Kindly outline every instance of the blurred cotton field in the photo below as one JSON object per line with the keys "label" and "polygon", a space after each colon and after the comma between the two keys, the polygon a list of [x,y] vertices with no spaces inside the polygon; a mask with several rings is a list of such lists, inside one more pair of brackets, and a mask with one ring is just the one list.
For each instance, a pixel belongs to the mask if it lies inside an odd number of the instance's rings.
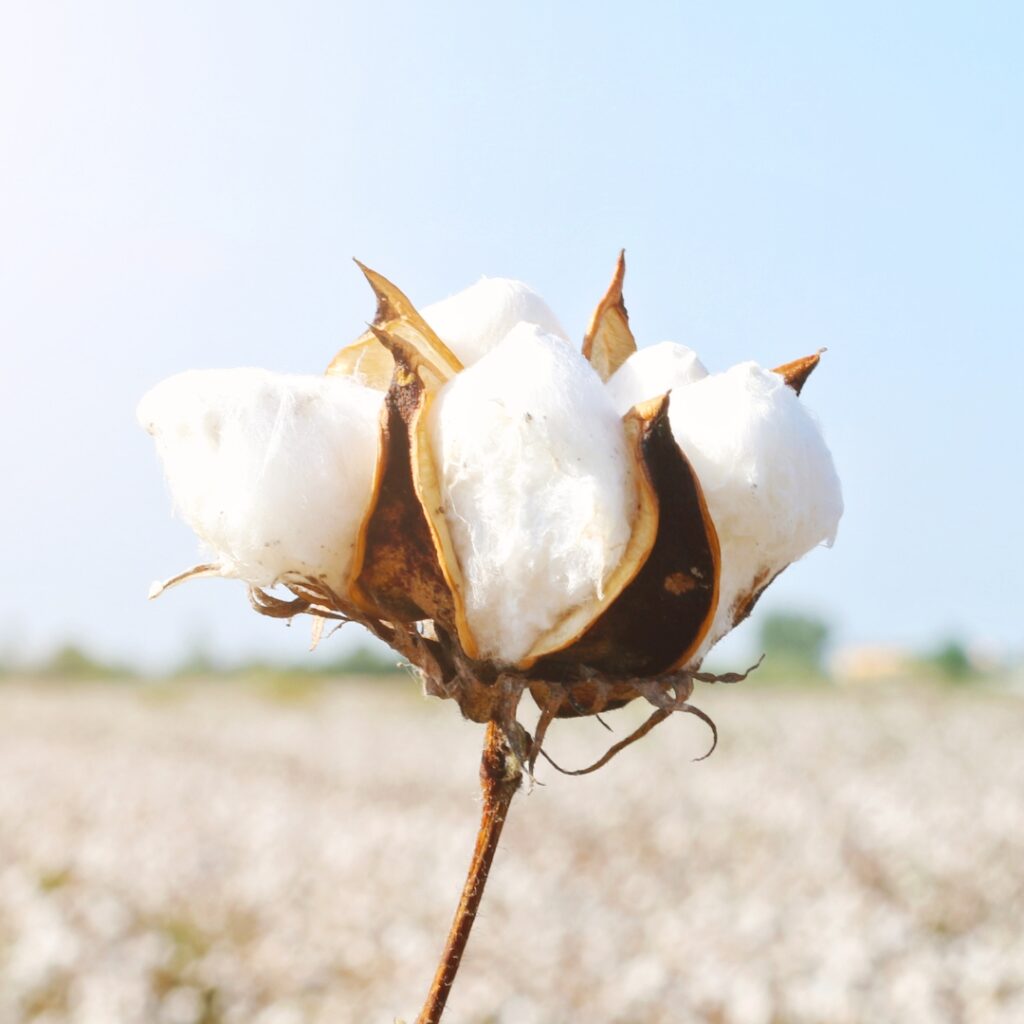
{"label": "blurred cotton field", "polygon": [[[574,1022],[760,1024],[1020,1022],[1024,1016],[1024,704],[1012,697],[974,692],[777,691],[751,681],[724,693],[704,686],[694,699],[716,717],[723,739],[710,760],[693,763],[709,739],[699,721],[679,716],[595,776],[570,780],[544,768],[539,786],[516,801],[450,1012],[453,1023],[570,1024]],[[102,684],[66,687],[7,684],[0,688],[0,1018],[1,1024],[288,1024],[391,1021],[414,1016],[434,967],[476,828],[478,733],[445,707],[419,697],[412,682],[375,682],[270,694],[223,683],[146,689]],[[553,755],[567,765],[581,764],[606,746],[607,734],[591,720],[556,725],[548,742]],[[608,716],[619,735],[636,720],[630,709]]]}

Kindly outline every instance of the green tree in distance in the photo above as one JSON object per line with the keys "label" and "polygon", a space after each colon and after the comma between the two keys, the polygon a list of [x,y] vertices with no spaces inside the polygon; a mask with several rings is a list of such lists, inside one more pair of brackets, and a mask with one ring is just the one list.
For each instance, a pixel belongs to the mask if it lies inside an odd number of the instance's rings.
{"label": "green tree in distance", "polygon": [[789,612],[780,612],[767,615],[762,621],[760,632],[760,646],[766,656],[765,667],[773,676],[779,672],[796,673],[805,676],[821,676],[825,674],[824,655],[830,633],[829,625],[820,618]]}

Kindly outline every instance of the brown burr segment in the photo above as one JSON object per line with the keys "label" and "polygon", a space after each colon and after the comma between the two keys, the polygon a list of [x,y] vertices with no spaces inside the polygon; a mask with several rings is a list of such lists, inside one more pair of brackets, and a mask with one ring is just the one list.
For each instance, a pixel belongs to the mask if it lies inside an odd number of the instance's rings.
{"label": "brown burr segment", "polygon": [[625,271],[624,250],[620,252],[612,280],[604,296],[593,314],[583,342],[583,353],[602,379],[607,381],[629,356],[638,349],[629,324],[628,313],[624,303],[622,289]]}

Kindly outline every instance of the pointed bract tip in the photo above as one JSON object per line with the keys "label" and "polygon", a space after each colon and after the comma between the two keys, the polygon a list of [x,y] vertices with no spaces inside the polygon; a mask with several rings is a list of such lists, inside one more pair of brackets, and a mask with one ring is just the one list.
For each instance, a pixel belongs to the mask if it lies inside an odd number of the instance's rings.
{"label": "pointed bract tip", "polygon": [[811,374],[818,365],[821,356],[827,349],[823,347],[814,354],[797,359],[774,368],[773,372],[781,376],[787,385],[800,395],[805,384]]}
{"label": "pointed bract tip", "polygon": [[377,290],[374,284],[374,278],[381,276],[356,257],[352,257],[353,261],[362,273],[376,293]]}
{"label": "pointed bract tip", "polygon": [[624,247],[618,255],[612,281],[614,285],[618,286],[621,296],[621,287],[623,283],[626,268],[625,253]]}
{"label": "pointed bract tip", "polygon": [[404,293],[388,278],[357,260],[355,260],[373,291],[378,304],[374,320],[375,324],[382,325],[392,320],[405,317],[415,324],[421,323],[421,319],[413,304]]}

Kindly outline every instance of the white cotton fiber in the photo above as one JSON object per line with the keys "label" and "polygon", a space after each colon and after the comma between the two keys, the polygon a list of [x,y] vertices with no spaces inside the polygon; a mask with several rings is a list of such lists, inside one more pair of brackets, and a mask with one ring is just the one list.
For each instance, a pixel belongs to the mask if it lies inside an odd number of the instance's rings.
{"label": "white cotton fiber", "polygon": [[446,385],[432,406],[430,424],[431,446],[440,471],[444,509],[466,585],[466,607],[469,624],[483,655],[511,664],[521,660],[540,637],[572,609],[603,594],[603,584],[624,553],[636,508],[636,492],[622,424],[599,378],[582,355],[559,339],[532,325],[520,324],[493,350]]}
{"label": "white cotton fiber", "polygon": [[218,557],[223,573],[264,588],[291,574],[324,578],[335,591],[344,590],[358,528],[369,503],[378,450],[378,421],[383,395],[342,377],[287,376],[256,369],[189,371],[162,381],[143,398],[137,410],[140,423],[154,438],[178,512]]}
{"label": "white cotton fiber", "polygon": [[713,626],[696,658],[700,657],[733,626],[737,602],[747,596],[756,583],[767,583],[775,574],[819,544],[833,542],[843,507],[840,484],[820,427],[793,390],[778,375],[747,362],[672,392],[669,417],[675,438],[692,463],[700,482],[721,543],[722,569],[719,605]]}
{"label": "white cotton fiber", "polygon": [[428,324],[464,365],[469,366],[497,345],[520,322],[536,324],[544,332],[567,341],[568,337],[555,315],[541,297],[523,282],[504,278],[483,278],[473,285],[450,297],[426,307],[421,312]]}
{"label": "white cotton fiber", "polygon": [[624,414],[637,404],[660,396],[673,389],[685,386],[707,376],[707,371],[693,350],[683,344],[666,341],[639,350],[629,356],[608,381],[607,386],[612,402],[620,414]]}

